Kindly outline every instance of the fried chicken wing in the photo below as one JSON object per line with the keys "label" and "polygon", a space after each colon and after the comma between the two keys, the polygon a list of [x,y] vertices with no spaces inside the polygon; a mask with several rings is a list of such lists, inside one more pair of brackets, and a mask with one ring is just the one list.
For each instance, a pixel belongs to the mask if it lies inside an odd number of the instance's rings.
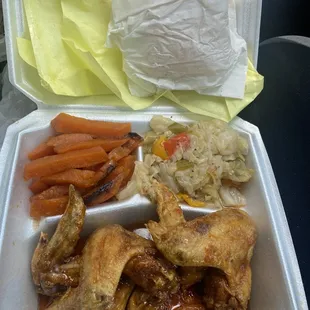
{"label": "fried chicken wing", "polygon": [[125,279],[121,279],[115,294],[114,299],[113,305],[111,309],[114,310],[125,310],[127,306],[128,301],[133,290],[135,285],[134,284],[131,280]]}
{"label": "fried chicken wing", "polygon": [[91,305],[87,303],[83,305],[76,305],[76,291],[70,288],[66,293],[52,304],[48,309],[74,310],[77,309],[89,310],[98,309],[102,310],[106,309],[115,310],[125,310],[127,306],[129,298],[134,288],[134,283],[127,279],[121,279],[116,290],[113,300],[109,305],[109,307],[103,306],[99,304],[97,305]]}
{"label": "fried chicken wing", "polygon": [[45,255],[44,254],[46,250],[49,241],[48,234],[43,232],[41,232],[40,236],[39,241],[33,255],[31,263],[31,269],[33,281],[36,286],[40,286],[40,277],[41,271],[48,271],[48,268],[45,268],[44,263],[45,262],[41,262]]}
{"label": "fried chicken wing", "polygon": [[178,203],[178,201],[173,192],[169,190],[166,186],[154,180],[154,185],[156,188],[157,210],[160,220],[160,227],[163,229],[169,230],[170,227],[178,225],[185,223],[185,219],[183,213],[183,212]]}
{"label": "fried chicken wing", "polygon": [[[68,206],[57,227],[55,234],[49,242],[47,234],[41,233],[40,239],[32,259],[31,268],[34,282],[39,292],[49,296],[57,297],[47,309],[52,310],[170,310],[174,309],[199,310],[246,310],[251,290],[251,273],[250,262],[256,240],[256,230],[250,217],[241,210],[229,208],[189,221],[185,220],[183,213],[174,194],[165,185],[154,182],[157,197],[159,222],[150,221],[147,225],[153,240],[146,239],[117,225],[109,225],[94,232],[87,240],[82,252],[74,252],[84,221],[85,206],[80,195],[70,186]],[[199,295],[195,292],[198,284],[200,286]]]}
{"label": "fried chicken wing", "polygon": [[40,278],[40,288],[43,294],[49,296],[56,296],[60,295],[69,287],[77,287],[79,283],[80,269],[81,259],[80,255],[75,257],[71,258],[61,265],[55,265],[51,271],[45,273],[41,273]]}
{"label": "fried chicken wing", "polygon": [[[154,254],[149,254],[139,255],[129,260],[122,272],[129,277],[136,285],[138,285],[151,294],[159,297],[164,295],[168,292],[176,292],[179,287],[179,280],[177,275],[175,266],[163,258],[158,256],[157,250]],[[41,286],[45,295],[52,296],[58,295],[64,291],[68,287],[77,287],[80,279],[81,257],[75,257],[70,262],[56,267],[50,272],[41,274]]]}
{"label": "fried chicken wing", "polygon": [[170,292],[176,292],[179,287],[179,283],[175,268],[175,266],[163,258],[156,256],[145,254],[134,257],[127,263],[125,267],[124,272],[134,283],[142,288],[151,295],[156,296],[160,298],[164,296]]}
{"label": "fried chicken wing", "polygon": [[[54,303],[49,309],[70,309],[71,306],[77,309],[113,309],[113,305],[116,292],[122,273],[126,273],[141,285],[155,293],[156,289],[168,288],[178,285],[174,268],[168,263],[164,264],[158,260],[155,261],[152,257],[157,251],[153,242],[145,239],[125,229],[118,225],[110,225],[98,230],[90,236],[83,251],[82,262],[80,274],[80,282],[78,287],[69,291],[66,295]],[[156,285],[152,287],[147,286],[151,283]]]}
{"label": "fried chicken wing", "polygon": [[241,268],[236,276],[235,281],[235,287],[230,286],[226,277],[221,270],[213,268],[208,268],[204,281],[204,301],[207,309],[223,310],[230,309],[236,309],[240,310],[247,309],[248,299],[250,295],[251,287],[251,269],[249,265]]}
{"label": "fried chicken wing", "polygon": [[182,310],[204,310],[206,309],[202,302],[201,298],[191,290],[184,290],[177,292],[179,293],[169,295],[164,298],[160,299],[150,295],[137,287],[134,291],[130,298],[128,303],[127,310],[171,310],[175,309]]}
{"label": "fried chicken wing", "polygon": [[82,198],[72,185],[70,185],[69,192],[69,199],[66,211],[59,222],[56,230],[50,241],[48,239],[48,235],[44,233],[41,234],[38,244],[33,256],[31,264],[31,269],[34,283],[38,286],[40,285],[40,277],[41,273],[45,273],[51,271],[54,266],[63,262],[63,260],[71,255],[77,243],[84,223],[85,213],[85,206]]}
{"label": "fried chicken wing", "polygon": [[244,211],[236,209],[228,208],[187,222],[179,223],[177,219],[173,225],[167,223],[164,208],[176,210],[177,199],[166,186],[158,185],[156,189],[158,205],[159,223],[151,221],[147,225],[157,247],[169,261],[178,266],[199,267],[212,267],[220,269],[223,273],[223,277],[227,282],[227,286],[231,296],[237,298],[239,309],[246,309],[250,294],[251,280],[250,275],[250,262],[256,240],[256,230],[252,220]]}
{"label": "fried chicken wing", "polygon": [[180,282],[182,286],[183,287],[187,288],[193,286],[193,285],[202,281],[204,277],[206,270],[206,268],[202,267],[190,267],[184,266],[186,267],[180,267],[179,271],[180,277]]}

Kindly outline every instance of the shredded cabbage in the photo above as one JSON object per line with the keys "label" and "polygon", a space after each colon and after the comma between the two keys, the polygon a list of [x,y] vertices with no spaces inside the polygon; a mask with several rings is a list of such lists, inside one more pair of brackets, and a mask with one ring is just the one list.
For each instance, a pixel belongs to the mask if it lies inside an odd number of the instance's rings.
{"label": "shredded cabbage", "polygon": [[242,207],[246,205],[246,201],[244,196],[242,195],[238,189],[234,187],[222,186],[219,191],[223,204],[226,207]]}
{"label": "shredded cabbage", "polygon": [[[206,202],[206,206],[216,208],[237,206],[238,207],[246,205],[245,199],[238,189],[242,183],[247,182],[251,179],[254,171],[246,166],[245,157],[248,153],[248,141],[231,128],[224,122],[212,119],[195,123],[189,126],[184,126],[186,133],[189,137],[190,141],[190,147],[184,148],[180,145],[172,156],[166,160],[152,154],[152,144],[160,134],[168,138],[174,135],[168,127],[175,123],[170,118],[166,118],[162,116],[154,116],[150,122],[151,131],[146,134],[144,145],[144,162],[136,162],[135,169],[132,180],[128,185],[118,196],[122,198],[137,192],[148,195],[152,199],[156,196],[152,184],[154,179],[166,185],[176,194],[188,194],[194,199]],[[182,170],[177,168],[182,166]],[[177,128],[182,128],[181,125]]]}
{"label": "shredded cabbage", "polygon": [[165,132],[169,130],[169,128],[167,128],[175,122],[169,118],[166,118],[162,116],[155,116],[151,119],[150,124],[150,126],[153,131],[158,134],[164,133]]}
{"label": "shredded cabbage", "polygon": [[120,200],[124,200],[133,196],[139,192],[138,190],[137,183],[135,180],[130,180],[127,184],[127,186],[116,195],[117,199]]}
{"label": "shredded cabbage", "polygon": [[150,131],[145,134],[143,144],[145,145],[149,145],[153,143],[158,137],[158,136],[154,131]]}

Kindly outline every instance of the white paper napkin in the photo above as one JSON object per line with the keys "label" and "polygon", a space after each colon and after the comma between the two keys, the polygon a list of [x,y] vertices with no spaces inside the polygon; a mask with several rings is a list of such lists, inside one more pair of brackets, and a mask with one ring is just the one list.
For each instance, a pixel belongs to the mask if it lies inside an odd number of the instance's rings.
{"label": "white paper napkin", "polygon": [[159,89],[180,90],[194,90],[201,94],[235,98],[243,98],[244,94],[247,66],[247,50],[245,41],[236,32],[236,13],[233,0],[116,0],[112,0],[112,16],[108,32],[107,47],[117,47],[123,52],[123,68],[128,78],[128,84],[132,94],[140,97],[152,95]]}

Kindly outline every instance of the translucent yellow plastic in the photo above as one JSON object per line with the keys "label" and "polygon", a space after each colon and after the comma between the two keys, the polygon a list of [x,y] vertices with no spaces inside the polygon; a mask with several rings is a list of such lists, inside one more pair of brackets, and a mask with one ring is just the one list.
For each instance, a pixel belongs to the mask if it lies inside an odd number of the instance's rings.
{"label": "translucent yellow plastic", "polygon": [[[41,80],[41,85],[51,92],[60,95],[74,97],[81,103],[90,101],[95,104],[120,106],[121,102],[135,110],[143,109],[151,105],[162,96],[187,109],[192,112],[218,118],[228,122],[246,106],[253,101],[263,88],[263,78],[249,62],[244,100],[200,95],[193,91],[159,91],[155,96],[140,98],[131,95],[127,85],[127,78],[122,69],[122,53],[117,49],[109,49],[105,48],[106,35],[111,13],[111,0],[94,0],[90,1],[62,0],[45,1],[37,0],[24,0],[24,7],[27,20],[24,38],[17,38],[19,53],[23,60],[32,67],[36,68]],[[59,102],[45,102],[50,104]]]}

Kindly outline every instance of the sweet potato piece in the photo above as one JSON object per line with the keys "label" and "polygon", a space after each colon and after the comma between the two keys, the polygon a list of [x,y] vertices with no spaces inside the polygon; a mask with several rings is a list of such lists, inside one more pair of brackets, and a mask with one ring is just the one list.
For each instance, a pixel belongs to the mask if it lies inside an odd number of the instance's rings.
{"label": "sweet potato piece", "polygon": [[75,187],[75,188],[80,194],[82,196],[89,192],[90,190],[90,188],[83,188]]}
{"label": "sweet potato piece", "polygon": [[128,141],[128,139],[112,139],[114,140],[106,139],[107,140],[101,139],[92,139],[94,140],[80,142],[76,143],[67,144],[65,145],[63,144],[55,147],[54,150],[58,154],[76,150],[85,149],[91,148],[96,146],[100,146],[107,152],[113,150],[113,149],[122,145]]}
{"label": "sweet potato piece", "polygon": [[93,185],[94,183],[93,179],[95,175],[94,171],[87,170],[73,169],[68,169],[68,170],[48,176],[44,177],[41,178],[42,182],[43,182],[50,185],[61,184],[72,184],[75,186],[82,188],[87,188]]}
{"label": "sweet potato piece", "polygon": [[[96,171],[98,172],[97,176],[94,177],[95,181],[97,181],[94,186],[90,188],[84,192],[83,197],[83,198],[90,194],[100,187],[104,185],[106,183],[110,181],[112,181],[120,174],[124,175],[125,170],[124,167],[121,166],[116,166],[116,165],[114,161],[109,161],[109,162],[105,164],[111,163],[110,164],[112,163],[112,165],[109,170],[108,168],[108,164],[106,167],[101,166],[101,173],[100,171]],[[106,175],[107,176],[103,176],[102,174],[107,168]],[[101,178],[98,182],[96,179],[98,179]],[[98,175],[99,173],[99,177]]]}
{"label": "sweet potato piece", "polygon": [[100,163],[107,161],[107,155],[105,151],[100,147],[95,147],[89,149],[74,151],[63,154],[54,155],[38,159],[26,164],[24,168],[24,178],[27,180],[34,177],[41,177],[50,175],[70,169],[75,168],[79,168],[91,166]]}
{"label": "sweet potato piece", "polygon": [[47,146],[47,142],[43,142],[40,144],[28,154],[28,158],[31,160],[33,160],[47,156],[49,156],[55,154],[53,147],[52,147],[48,145]]}
{"label": "sweet potato piece", "polygon": [[61,133],[85,133],[97,136],[106,137],[121,137],[129,133],[131,129],[131,123],[119,123],[91,120],[77,117],[64,113],[60,113],[50,122],[55,131]]}
{"label": "sweet potato piece", "polygon": [[123,158],[118,162],[119,166],[120,166],[124,167],[125,171],[124,172],[124,177],[121,187],[124,187],[128,182],[131,178],[134,171],[135,163],[135,156],[131,155],[130,155]]}
{"label": "sweet potato piece", "polygon": [[[97,187],[103,185],[105,182],[105,178],[114,170],[117,165],[115,161],[111,160],[102,165],[103,164],[96,165],[99,167],[94,166],[92,167],[95,174],[92,180],[92,185],[87,188],[83,188],[79,187],[78,190],[82,196],[84,196],[91,192]],[[115,174],[114,177],[116,176]]]}
{"label": "sweet potato piece", "polygon": [[85,194],[84,200],[85,204],[89,206],[93,206],[97,204],[100,204],[110,199],[117,194],[119,190],[124,177],[124,175],[123,174],[119,174],[112,180],[108,182],[101,186],[97,187],[90,193],[86,195]]}
{"label": "sweet potato piece", "polygon": [[43,200],[37,199],[32,201],[30,211],[30,216],[36,219],[40,219],[41,216],[52,216],[56,215],[63,214],[66,208],[68,201],[69,197],[68,196],[64,196],[62,197],[51,199],[41,199]]}
{"label": "sweet potato piece", "polygon": [[108,155],[109,159],[116,161],[118,161],[122,158],[130,154],[131,153],[128,149],[121,146],[122,147],[118,147],[111,151]]}
{"label": "sweet potato piece", "polygon": [[92,206],[93,205],[101,203],[108,200],[118,193],[119,190],[122,182],[124,178],[125,171],[124,167],[120,166],[117,166],[107,177],[99,182],[97,186],[84,195],[83,197],[85,204]]}
{"label": "sweet potato piece", "polygon": [[111,151],[108,155],[109,159],[114,159],[112,160],[118,161],[126,156],[127,156],[130,154],[139,147],[140,144],[142,143],[143,139],[142,137],[135,133],[130,133],[128,136],[130,139],[122,146],[116,148]]}
{"label": "sweet potato piece", "polygon": [[37,194],[40,193],[45,190],[48,189],[49,186],[41,181],[41,180],[37,179],[39,180],[34,180],[29,186],[28,188],[31,190],[33,194]]}
{"label": "sweet potato piece", "polygon": [[91,166],[83,168],[80,169],[82,169],[94,171],[96,172],[97,171],[102,167],[102,163],[100,164],[98,164]]}
{"label": "sweet potato piece", "polygon": [[88,141],[92,140],[93,138],[91,135],[87,134],[75,133],[71,133],[73,134],[63,134],[53,137],[52,137],[47,141],[47,145],[54,147],[57,147],[61,145],[65,145],[68,144],[81,142]]}
{"label": "sweet potato piece", "polygon": [[122,175],[124,178],[125,172],[125,168],[121,166],[118,165],[106,178],[102,180],[100,185],[107,183],[114,180],[118,175]]}
{"label": "sweet potato piece", "polygon": [[105,178],[114,170],[116,166],[116,162],[112,160],[110,160],[98,169],[95,174],[93,179],[94,181],[94,185],[98,183],[100,181]]}
{"label": "sweet potato piece", "polygon": [[49,188],[38,194],[31,197],[30,200],[30,201],[44,199],[52,199],[62,197],[68,195],[69,191],[69,185],[56,185]]}

